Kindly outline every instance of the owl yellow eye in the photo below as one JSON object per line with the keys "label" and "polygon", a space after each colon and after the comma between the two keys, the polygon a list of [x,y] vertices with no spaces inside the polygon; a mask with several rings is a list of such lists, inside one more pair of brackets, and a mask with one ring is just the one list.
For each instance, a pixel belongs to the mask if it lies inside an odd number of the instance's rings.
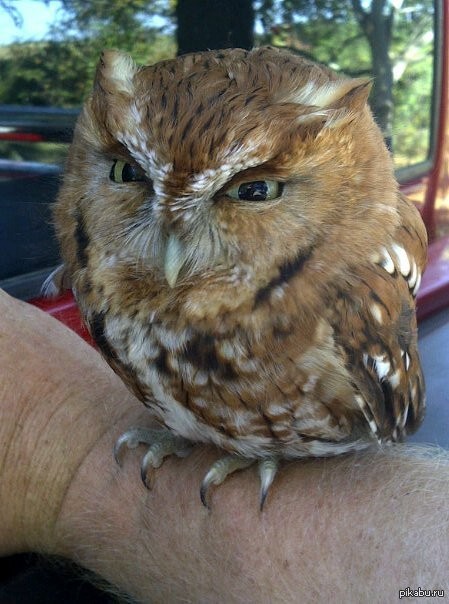
{"label": "owl yellow eye", "polygon": [[109,176],[112,181],[118,183],[145,181],[146,177],[144,171],[140,168],[134,165],[125,162],[121,160],[114,160]]}
{"label": "owl yellow eye", "polygon": [[263,180],[259,181],[254,181],[242,183],[233,187],[230,187],[226,192],[227,196],[233,199],[247,201],[264,201],[278,198],[282,192],[282,183],[270,180]]}

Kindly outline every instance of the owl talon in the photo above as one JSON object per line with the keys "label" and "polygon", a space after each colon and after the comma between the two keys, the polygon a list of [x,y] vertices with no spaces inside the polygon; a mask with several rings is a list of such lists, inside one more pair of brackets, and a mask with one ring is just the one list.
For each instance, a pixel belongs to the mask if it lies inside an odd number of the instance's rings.
{"label": "owl talon", "polygon": [[255,459],[248,459],[232,455],[218,459],[213,465],[212,465],[206,474],[201,484],[200,491],[200,497],[203,504],[206,508],[211,509],[207,501],[207,496],[210,486],[213,485],[218,486],[225,480],[227,476],[238,470],[248,467],[254,463]]}
{"label": "owl talon", "polygon": [[146,488],[151,488],[148,476],[150,469],[156,469],[160,467],[165,457],[175,454],[180,457],[184,457],[189,454],[193,444],[181,437],[177,436],[166,430],[158,430],[146,428],[132,428],[121,435],[117,440],[114,447],[114,457],[118,465],[121,466],[120,455],[124,446],[132,450],[141,444],[147,444],[149,447],[142,460],[141,467],[141,479]]}
{"label": "owl talon", "polygon": [[161,430],[157,430],[146,428],[131,428],[119,436],[115,443],[113,451],[114,458],[117,464],[121,466],[120,456],[125,445],[129,449],[135,449],[141,444],[146,444],[150,445],[159,439],[164,432]]}
{"label": "owl talon", "polygon": [[155,454],[151,447],[147,452],[142,459],[140,470],[140,474],[143,485],[149,490],[151,490],[153,486],[153,480],[156,468],[159,468],[163,461],[163,457],[161,460],[159,455]]}
{"label": "owl talon", "polygon": [[191,444],[183,438],[176,436],[169,432],[162,432],[158,441],[151,445],[147,452],[142,459],[141,468],[141,475],[142,481],[147,488],[151,488],[147,478],[149,470],[159,468],[165,458],[173,454],[182,457],[186,456],[190,452]]}
{"label": "owl talon", "polygon": [[268,492],[273,481],[276,475],[279,465],[279,458],[275,456],[269,458],[260,460],[258,465],[260,481],[261,485],[260,491],[259,502],[260,511],[263,511],[263,509]]}

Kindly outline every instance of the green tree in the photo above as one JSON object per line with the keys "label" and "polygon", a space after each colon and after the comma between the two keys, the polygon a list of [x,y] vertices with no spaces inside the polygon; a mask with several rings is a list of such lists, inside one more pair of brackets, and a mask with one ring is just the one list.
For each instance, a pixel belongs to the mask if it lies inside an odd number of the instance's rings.
{"label": "green tree", "polygon": [[[145,63],[154,62],[173,56],[175,52],[175,46],[173,40],[173,23],[168,19],[172,13],[172,7],[168,0],[98,0],[94,2],[86,2],[82,0],[62,0],[62,5],[64,9],[63,18],[53,26],[53,34],[54,38],[64,41],[68,38],[83,39],[89,52],[88,58],[96,64],[100,52],[105,48],[117,48],[132,53],[136,60]],[[165,17],[161,24],[156,21],[156,17]]]}
{"label": "green tree", "polygon": [[[272,44],[282,46],[327,64],[352,76],[371,76],[375,83],[370,103],[387,139],[395,134],[395,151],[399,165],[425,158],[429,144],[433,38],[433,0],[253,0],[108,0],[87,1],[81,0],[62,0],[64,9],[59,20],[53,26],[51,39],[47,41],[24,43],[0,47],[0,102],[67,107],[78,107],[89,92],[98,55],[105,48],[119,48],[128,52],[140,63],[146,64],[172,57],[176,54],[176,37],[179,53],[231,46],[251,47],[255,18],[258,24],[255,44]],[[17,23],[20,19],[19,5],[9,0],[0,0],[0,10],[6,10]]]}
{"label": "green tree", "polygon": [[[433,4],[432,0],[424,0],[420,3],[404,0],[276,0],[260,0],[258,10],[264,29],[264,42],[281,42],[304,54],[309,55],[351,75],[371,75],[375,81],[370,103],[387,140],[391,140],[393,130],[394,80],[395,64],[407,53],[406,33],[432,30]],[[402,17],[401,25],[397,27],[398,17]]]}
{"label": "green tree", "polygon": [[3,48],[0,57],[0,98],[2,103],[44,106],[78,107],[89,92],[98,57],[104,48],[119,48],[129,52],[141,63],[150,63],[174,56],[175,46],[172,32],[165,31],[164,27],[154,24],[152,20],[156,14],[162,15],[168,11],[167,2],[142,0],[102,0],[92,3],[79,0],[63,0],[64,10],[61,18],[52,26],[51,39],[47,41],[16,44]]}
{"label": "green tree", "polygon": [[89,66],[84,59],[85,55],[83,42],[77,41],[71,41],[64,44],[54,41],[48,41],[23,44],[15,44],[9,47],[7,54],[0,58],[0,98],[2,103],[39,106],[50,106],[71,107],[78,106],[87,93],[90,86],[89,81]]}

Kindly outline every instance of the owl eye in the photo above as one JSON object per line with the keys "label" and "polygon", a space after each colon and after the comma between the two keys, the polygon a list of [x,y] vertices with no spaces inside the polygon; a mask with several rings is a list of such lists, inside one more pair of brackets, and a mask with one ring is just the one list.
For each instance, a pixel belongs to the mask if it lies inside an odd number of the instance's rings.
{"label": "owl eye", "polygon": [[233,187],[231,187],[226,191],[226,195],[232,199],[248,201],[264,201],[278,198],[282,192],[282,183],[270,180],[263,180],[259,181],[254,181],[242,183]]}
{"label": "owl eye", "polygon": [[112,181],[118,183],[134,182],[145,181],[146,177],[144,171],[140,168],[134,165],[125,162],[121,160],[114,160],[113,164],[111,168],[109,176]]}

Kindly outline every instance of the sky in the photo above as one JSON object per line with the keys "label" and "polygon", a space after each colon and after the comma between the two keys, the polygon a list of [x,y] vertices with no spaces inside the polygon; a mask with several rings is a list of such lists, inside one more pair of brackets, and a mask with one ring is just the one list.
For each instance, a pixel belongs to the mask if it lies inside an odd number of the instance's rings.
{"label": "sky", "polygon": [[30,40],[39,40],[45,37],[48,32],[49,26],[55,19],[57,10],[61,7],[59,0],[52,0],[47,4],[38,0],[13,0],[13,4],[21,14],[23,19],[22,27],[16,27],[12,19],[4,9],[0,8],[0,45],[5,45],[15,41]]}
{"label": "sky", "polygon": [[[47,0],[47,2],[40,0],[6,0],[20,12],[24,23],[19,27],[14,25],[14,21],[6,11],[0,7],[0,45],[7,45],[13,42],[43,40],[48,33],[50,25],[57,19],[58,10],[62,8],[60,0]],[[156,26],[160,26],[166,22],[157,16],[152,16],[151,22]]]}

